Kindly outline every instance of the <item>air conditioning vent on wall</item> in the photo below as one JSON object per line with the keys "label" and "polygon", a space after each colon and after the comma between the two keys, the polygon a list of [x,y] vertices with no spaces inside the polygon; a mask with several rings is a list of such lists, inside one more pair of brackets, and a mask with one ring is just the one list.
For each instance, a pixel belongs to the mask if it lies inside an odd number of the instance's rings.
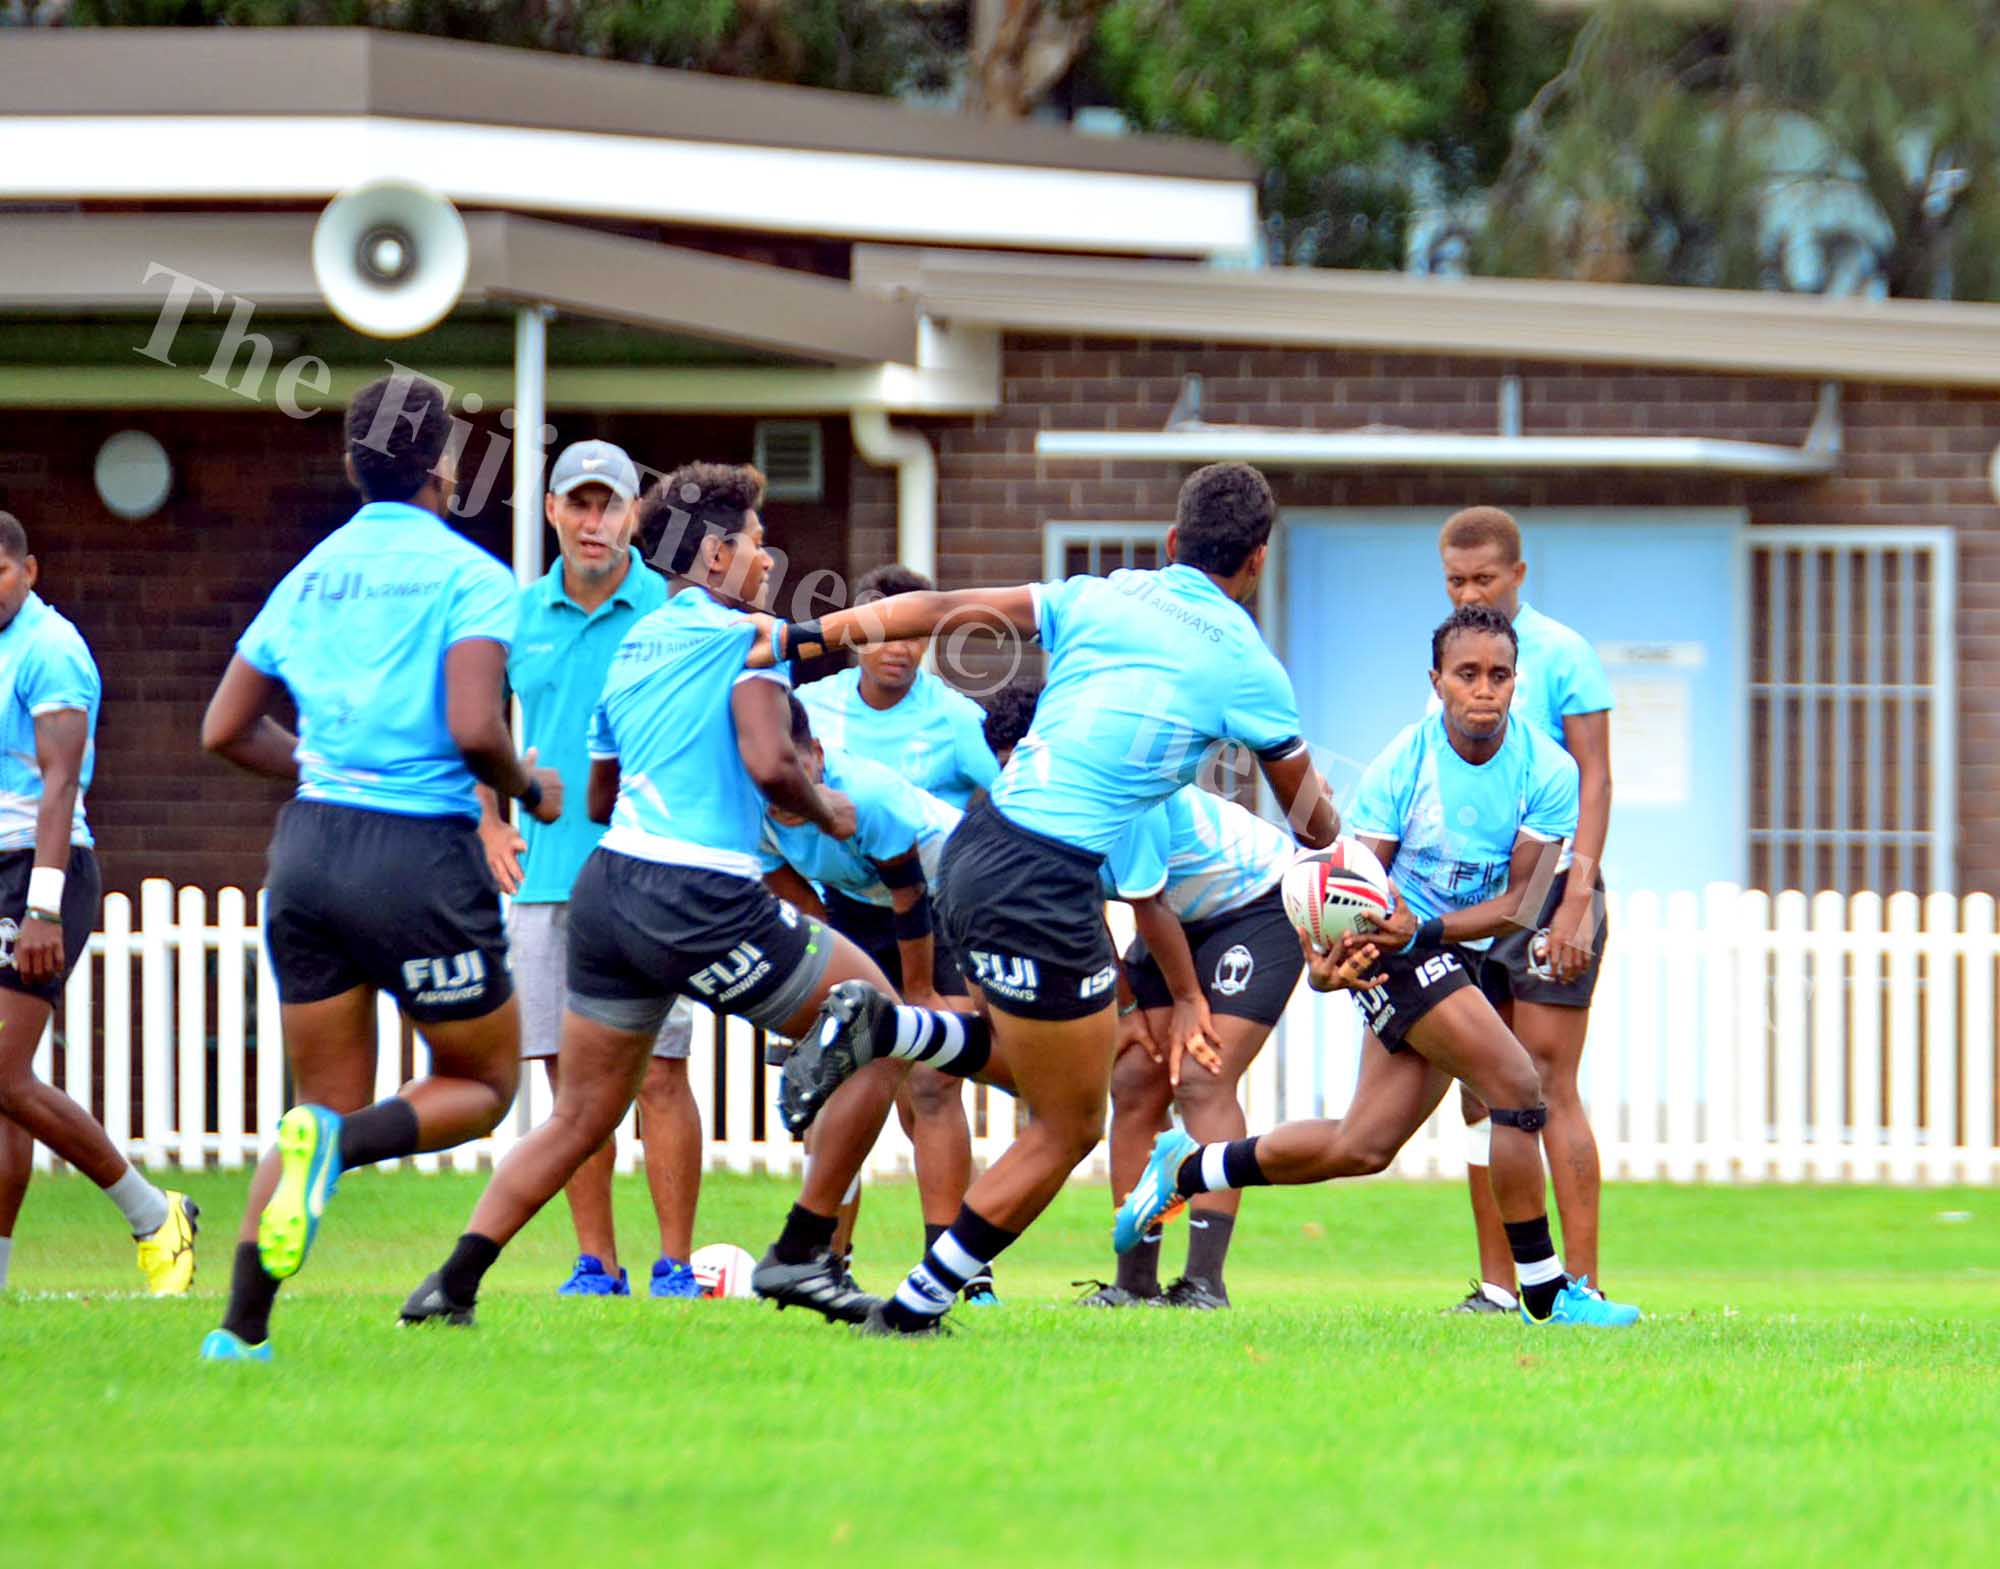
{"label": "air conditioning vent on wall", "polygon": [[824,493],[824,469],[821,424],[815,420],[768,420],[757,422],[754,433],[754,462],[767,478],[767,493],[772,500],[820,501]]}

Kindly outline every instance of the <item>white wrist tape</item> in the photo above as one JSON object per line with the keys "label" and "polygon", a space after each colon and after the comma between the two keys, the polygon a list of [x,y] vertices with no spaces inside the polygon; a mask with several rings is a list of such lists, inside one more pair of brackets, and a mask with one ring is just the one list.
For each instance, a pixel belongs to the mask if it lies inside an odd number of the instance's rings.
{"label": "white wrist tape", "polygon": [[37,866],[31,870],[28,886],[26,903],[28,907],[60,914],[66,878],[65,872],[59,868]]}

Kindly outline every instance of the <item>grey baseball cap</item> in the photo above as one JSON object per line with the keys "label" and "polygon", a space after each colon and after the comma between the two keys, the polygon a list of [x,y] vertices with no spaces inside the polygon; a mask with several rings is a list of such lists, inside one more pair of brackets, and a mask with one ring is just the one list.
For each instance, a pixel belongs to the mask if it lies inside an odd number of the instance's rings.
{"label": "grey baseball cap", "polygon": [[607,441],[592,439],[571,444],[559,455],[550,474],[549,489],[554,494],[563,495],[584,484],[603,484],[627,502],[636,499],[640,486],[639,476],[632,460],[623,449]]}

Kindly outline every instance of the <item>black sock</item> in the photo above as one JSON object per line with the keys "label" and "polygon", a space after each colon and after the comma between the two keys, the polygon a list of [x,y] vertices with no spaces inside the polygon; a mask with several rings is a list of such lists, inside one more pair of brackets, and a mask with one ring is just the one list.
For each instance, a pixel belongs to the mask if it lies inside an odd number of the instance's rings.
{"label": "black sock", "polygon": [[882,1011],[877,1020],[872,1040],[876,1057],[896,1057],[959,1077],[974,1077],[986,1067],[991,1055],[991,1028],[984,1016],[948,1010],[931,1010],[900,1004]]}
{"label": "black sock", "polygon": [[380,1101],[342,1119],[339,1142],[339,1152],[342,1169],[350,1169],[415,1154],[419,1141],[418,1119],[414,1107],[399,1096]]}
{"label": "black sock", "polygon": [[501,1245],[479,1234],[467,1233],[459,1237],[452,1253],[440,1272],[440,1283],[446,1297],[457,1306],[470,1307],[475,1303],[479,1287],[484,1275],[500,1255]]}
{"label": "black sock", "polygon": [[257,1242],[244,1242],[237,1245],[234,1255],[229,1300],[221,1326],[249,1345],[260,1344],[268,1338],[269,1316],[281,1283],[267,1274],[262,1267]]}
{"label": "black sock", "polygon": [[943,1314],[970,1280],[978,1277],[1021,1234],[998,1227],[963,1204],[953,1224],[927,1251],[923,1260],[884,1307],[884,1319],[893,1327],[904,1332],[920,1330]]}
{"label": "black sock", "polygon": [[[1520,1300],[1530,1316],[1537,1319],[1547,1318],[1566,1280],[1556,1257],[1547,1217],[1546,1213],[1529,1220],[1503,1223],[1519,1278]],[[1541,1279],[1530,1282],[1530,1275],[1543,1275]]]}
{"label": "black sock", "polygon": [[820,1216],[795,1203],[790,1209],[782,1231],[772,1250],[778,1260],[787,1264],[801,1264],[809,1262],[816,1254],[829,1249],[837,1226],[837,1217]]}
{"label": "black sock", "polygon": [[[1232,1190],[1272,1184],[1263,1172],[1256,1153],[1257,1137],[1250,1137],[1216,1145],[1203,1145],[1183,1160],[1177,1174],[1176,1189],[1185,1198],[1205,1192],[1226,1189]],[[1209,1151],[1219,1148],[1221,1152],[1222,1181],[1210,1184],[1205,1169]]]}
{"label": "black sock", "polygon": [[933,1224],[926,1222],[924,1228],[925,1243],[927,1250],[950,1228],[946,1225]]}
{"label": "black sock", "polygon": [[1156,1227],[1146,1233],[1136,1245],[1125,1253],[1116,1256],[1115,1285],[1135,1296],[1144,1297],[1158,1296],[1160,1289],[1158,1270],[1162,1232]]}
{"label": "black sock", "polygon": [[1224,1266],[1233,1231],[1234,1215],[1206,1209],[1191,1209],[1189,1216],[1190,1230],[1186,1274],[1205,1282],[1220,1296],[1227,1296],[1224,1284]]}

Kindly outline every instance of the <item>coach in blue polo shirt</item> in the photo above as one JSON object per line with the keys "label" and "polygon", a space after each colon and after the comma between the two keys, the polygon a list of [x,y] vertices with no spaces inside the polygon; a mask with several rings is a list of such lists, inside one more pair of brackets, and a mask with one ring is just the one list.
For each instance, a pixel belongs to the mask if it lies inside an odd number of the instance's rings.
{"label": "coach in blue polo shirt", "polygon": [[[560,558],[540,580],[520,591],[518,632],[507,664],[510,685],[522,705],[524,742],[565,778],[565,810],[554,824],[523,821],[526,838],[499,815],[491,792],[482,791],[482,836],[494,875],[513,899],[509,920],[513,972],[521,1007],[523,1057],[543,1059],[553,1088],[566,992],[568,900],[576,876],[604,830],[587,817],[587,727],[614,653],[632,624],[666,602],[666,582],[633,547],[639,478],[630,456],[613,444],[592,439],[564,449],[552,469],[544,513],[559,539]],[[700,1173],[702,1127],[686,1074],[692,1009],[682,1000],[663,1024],[638,1098],[648,1181],[660,1227],[661,1256],[653,1267],[649,1291],[655,1297],[694,1297],[701,1294],[688,1261]],[[628,1279],[617,1258],[611,1199],[614,1152],[609,1144],[579,1170],[565,1189],[580,1246],[577,1262],[558,1292],[567,1295],[627,1295]]]}

